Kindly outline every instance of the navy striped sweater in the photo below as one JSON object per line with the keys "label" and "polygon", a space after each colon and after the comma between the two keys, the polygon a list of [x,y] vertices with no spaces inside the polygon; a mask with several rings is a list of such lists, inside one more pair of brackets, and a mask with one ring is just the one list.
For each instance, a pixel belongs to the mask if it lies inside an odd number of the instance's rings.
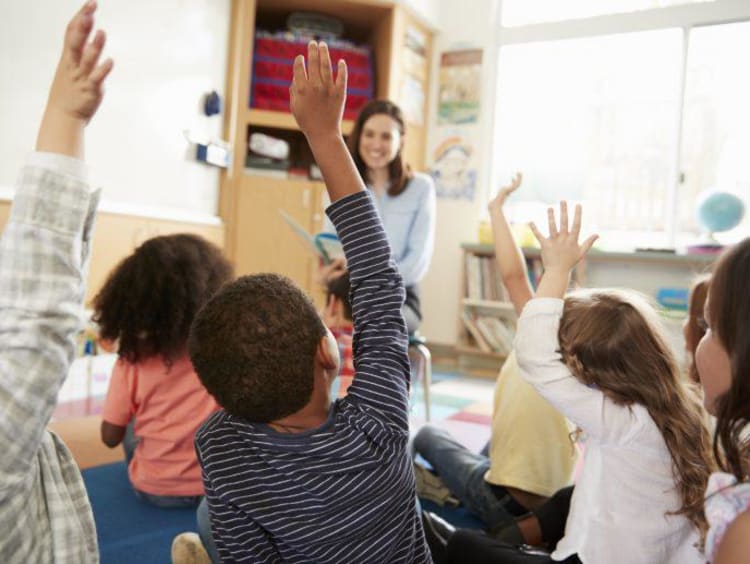
{"label": "navy striped sweater", "polygon": [[356,375],[346,397],[333,403],[327,421],[317,429],[295,434],[282,434],[263,424],[250,423],[220,410],[196,433],[196,446],[202,468],[214,539],[223,561],[265,563],[420,563],[431,562],[417,510],[412,462],[407,451],[409,367],[406,330],[400,309],[405,297],[402,281],[390,256],[390,249],[380,220],[368,192],[360,192],[337,201],[326,210],[343,244],[350,274],[354,323],[353,353]]}

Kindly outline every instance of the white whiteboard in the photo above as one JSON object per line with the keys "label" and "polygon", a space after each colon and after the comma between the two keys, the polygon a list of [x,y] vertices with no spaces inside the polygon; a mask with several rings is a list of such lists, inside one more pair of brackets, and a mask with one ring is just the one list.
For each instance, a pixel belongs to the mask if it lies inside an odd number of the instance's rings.
{"label": "white whiteboard", "polygon": [[[224,99],[231,0],[99,0],[96,25],[108,33],[106,54],[114,58],[116,66],[108,80],[105,101],[87,131],[86,154],[94,182],[104,188],[103,197],[106,202],[195,213],[203,215],[216,213],[218,192],[218,169],[194,161],[182,132],[187,129],[201,136],[220,138],[222,116],[205,117],[200,111],[203,94],[215,88]],[[48,89],[59,55],[65,25],[83,0],[0,0],[0,173],[0,189],[11,188],[25,157],[33,148]]]}

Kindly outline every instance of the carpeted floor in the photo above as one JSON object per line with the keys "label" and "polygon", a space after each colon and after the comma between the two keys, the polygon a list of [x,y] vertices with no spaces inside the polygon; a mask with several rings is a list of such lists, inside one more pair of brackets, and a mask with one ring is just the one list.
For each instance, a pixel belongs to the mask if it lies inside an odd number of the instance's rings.
{"label": "carpeted floor", "polygon": [[166,563],[171,562],[170,551],[173,538],[182,531],[196,531],[195,509],[159,509],[138,500],[133,493],[128,480],[126,464],[122,461],[90,468],[82,472],[91,503],[96,523],[101,560],[101,564]]}

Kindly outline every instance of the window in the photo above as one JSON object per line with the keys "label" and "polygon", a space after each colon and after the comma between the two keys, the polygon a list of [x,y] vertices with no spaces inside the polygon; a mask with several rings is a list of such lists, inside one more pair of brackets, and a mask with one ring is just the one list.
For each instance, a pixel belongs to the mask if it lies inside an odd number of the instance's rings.
{"label": "window", "polygon": [[498,128],[496,142],[500,178],[510,177],[514,169],[528,171],[523,190],[523,198],[552,203],[563,198],[585,202],[589,226],[593,229],[643,230],[656,232],[664,230],[664,211],[675,151],[673,131],[678,108],[679,60],[682,49],[682,35],[679,29],[510,46],[501,50],[498,83]]}
{"label": "window", "polygon": [[611,14],[624,13],[694,3],[699,3],[713,0],[566,0],[503,0],[502,7],[502,25],[506,27],[585,18]]}
{"label": "window", "polygon": [[[550,204],[562,199],[584,202],[587,226],[605,234],[608,246],[623,248],[683,246],[695,242],[700,229],[694,216],[699,193],[713,187],[733,192],[750,204],[750,75],[744,71],[744,54],[750,51],[750,21],[712,24],[703,9],[693,22],[694,11],[682,12],[682,17],[664,18],[652,13],[642,23],[636,18],[612,17],[603,28],[555,23],[551,39],[540,38],[540,29],[520,27],[499,43],[493,154],[493,187],[510,177],[517,169],[525,172],[524,186],[509,204],[510,217],[518,221],[545,221],[543,211]],[[718,0],[712,6],[723,7],[716,21],[750,19],[750,2]],[[739,229],[724,235],[726,243],[750,233],[750,212]],[[649,0],[635,0],[627,5],[657,4]],[[515,0],[504,0],[505,9],[512,10]],[[618,2],[600,2],[614,7]]]}
{"label": "window", "polygon": [[[729,191],[745,197],[746,204],[750,204],[750,102],[750,74],[746,73],[747,55],[750,50],[750,22],[696,28],[691,31],[687,65],[681,157],[682,184],[679,189],[679,226],[682,230],[695,231],[699,228],[695,220],[694,203],[701,191],[714,188]],[[746,230],[724,235],[735,239]]]}

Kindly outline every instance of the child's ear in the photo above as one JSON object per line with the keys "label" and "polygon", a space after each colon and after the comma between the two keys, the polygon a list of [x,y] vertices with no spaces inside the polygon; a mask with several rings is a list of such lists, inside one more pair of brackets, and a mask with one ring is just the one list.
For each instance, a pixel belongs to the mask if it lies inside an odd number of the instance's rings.
{"label": "child's ear", "polygon": [[339,364],[339,349],[338,344],[330,331],[326,331],[326,333],[319,342],[316,354],[316,360],[325,370],[333,370],[338,368]]}

